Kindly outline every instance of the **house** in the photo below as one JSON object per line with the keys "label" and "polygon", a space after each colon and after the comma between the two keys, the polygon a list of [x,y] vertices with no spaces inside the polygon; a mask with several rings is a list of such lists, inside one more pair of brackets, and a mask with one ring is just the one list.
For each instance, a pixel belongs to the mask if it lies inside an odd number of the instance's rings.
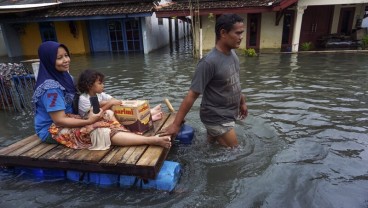
{"label": "house", "polygon": [[322,43],[329,35],[334,34],[345,37],[353,35],[359,29],[368,4],[368,0],[263,0],[240,0],[236,1],[224,0],[198,0],[194,1],[182,0],[176,0],[160,6],[156,7],[156,15],[163,18],[180,17],[190,16],[193,21],[192,29],[194,33],[196,51],[209,50],[214,46],[215,40],[215,36],[214,29],[217,16],[224,13],[236,13],[244,18],[246,25],[246,29],[243,42],[241,48],[253,48],[259,51],[290,51],[297,52],[303,43],[310,43],[317,48],[323,47]]}
{"label": "house", "polygon": [[142,0],[138,1],[130,0],[42,0],[24,0],[12,1],[0,0],[0,23],[2,28],[2,32],[9,57],[24,56],[32,56],[37,55],[38,46],[43,42],[49,40],[57,41],[66,44],[73,54],[79,54],[103,52],[114,52],[118,53],[135,52],[149,53],[151,51],[164,46],[177,40],[189,34],[188,29],[187,22],[175,19],[157,19],[153,10],[158,1],[150,0]]}
{"label": "house", "polygon": [[5,56],[7,55],[7,51],[6,51],[4,38],[3,38],[1,26],[0,27],[0,58],[1,56]]}

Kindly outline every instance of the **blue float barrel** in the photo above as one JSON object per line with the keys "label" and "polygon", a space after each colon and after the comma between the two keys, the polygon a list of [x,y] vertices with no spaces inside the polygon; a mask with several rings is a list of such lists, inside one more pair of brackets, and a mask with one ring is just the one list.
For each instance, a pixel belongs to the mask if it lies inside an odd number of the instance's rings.
{"label": "blue float barrel", "polygon": [[33,168],[29,167],[17,167],[17,168],[20,172],[33,177],[36,179],[42,179],[40,180],[47,179],[65,179],[66,174],[64,170],[54,169]]}
{"label": "blue float barrel", "polygon": [[44,169],[40,168],[18,167],[14,168],[13,172],[20,172],[27,175],[31,176],[37,179],[64,179],[66,178],[72,181],[95,184],[103,186],[115,186],[120,185],[120,187],[130,187],[134,186],[139,188],[148,189],[153,189],[165,191],[173,191],[178,182],[180,177],[181,170],[181,166],[179,163],[171,161],[164,161],[164,162],[160,171],[155,180],[144,180],[138,177],[134,176],[101,173],[87,172],[78,171],[70,170]]}
{"label": "blue float barrel", "polygon": [[176,138],[181,144],[191,144],[194,136],[194,129],[190,126],[186,124],[183,124]]}
{"label": "blue float barrel", "polygon": [[120,178],[120,186],[123,187],[133,187],[131,186],[139,187],[145,189],[152,189],[166,191],[170,191],[174,190],[174,189],[177,184],[180,177],[181,167],[179,163],[171,161],[164,161],[163,165],[156,179],[152,180],[146,180],[140,179],[134,176],[129,176],[121,175]]}
{"label": "blue float barrel", "polygon": [[89,173],[89,182],[95,184],[103,186],[113,186],[118,184],[119,182],[119,175],[115,174],[111,174],[97,173]]}
{"label": "blue float barrel", "polygon": [[89,173],[87,172],[76,171],[72,170],[68,170],[66,173],[66,178],[72,181],[81,182],[83,182],[88,183],[89,181]]}

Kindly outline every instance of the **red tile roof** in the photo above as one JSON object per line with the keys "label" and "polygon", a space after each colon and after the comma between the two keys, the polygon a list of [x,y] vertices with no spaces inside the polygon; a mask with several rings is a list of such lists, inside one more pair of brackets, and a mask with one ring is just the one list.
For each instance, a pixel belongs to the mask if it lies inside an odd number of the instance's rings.
{"label": "red tile roof", "polygon": [[[67,4],[88,3],[133,3],[137,3],[137,0],[0,0],[0,6],[22,5],[33,4],[52,3],[56,3],[56,2],[64,4],[69,3]],[[140,3],[149,2],[151,3],[155,0],[139,0]]]}
{"label": "red tile roof", "polygon": [[195,0],[191,1],[185,0],[177,0],[165,5],[159,6],[155,8],[158,17],[181,16],[188,16],[191,8],[200,11],[201,15],[205,15],[209,13],[217,14],[226,12],[243,13],[254,13],[270,11],[274,10],[276,8],[281,7],[281,9],[294,4],[298,0]]}
{"label": "red tile roof", "polygon": [[86,16],[84,17],[91,16],[105,16],[118,15],[138,13],[147,13],[152,12],[153,5],[149,3],[141,3],[137,4],[130,4],[108,5],[99,5],[87,6],[67,7],[63,7],[51,9],[44,11],[42,11],[32,16],[39,17],[45,16],[52,17],[75,17]]}
{"label": "red tile roof", "polygon": [[0,22],[10,22],[33,21],[37,21],[48,18],[74,18],[85,19],[93,17],[99,17],[120,16],[134,14],[149,13],[149,14],[153,12],[153,8],[154,6],[152,2],[145,2],[143,3],[134,3],[126,4],[128,3],[113,4],[85,5],[77,5],[63,4],[56,6],[50,7],[46,9],[41,9],[25,12],[21,14],[10,13],[0,14]]}

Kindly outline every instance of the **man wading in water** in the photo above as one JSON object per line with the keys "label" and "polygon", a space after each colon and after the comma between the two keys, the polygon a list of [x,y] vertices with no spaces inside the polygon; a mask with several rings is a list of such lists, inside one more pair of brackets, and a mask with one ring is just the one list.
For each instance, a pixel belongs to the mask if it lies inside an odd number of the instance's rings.
{"label": "man wading in water", "polygon": [[243,18],[235,14],[224,14],[217,19],[215,28],[216,36],[216,45],[206,56],[199,61],[189,90],[186,96],[182,102],[173,124],[163,130],[161,135],[176,135],[179,131],[182,123],[185,117],[200,94],[203,94],[200,110],[200,117],[207,130],[207,138],[210,143],[216,142],[226,147],[234,147],[238,145],[237,135],[234,128],[236,118],[245,119],[248,113],[245,101],[245,97],[241,92],[241,87],[239,79],[239,60],[233,49],[238,49],[243,38],[244,27]]}

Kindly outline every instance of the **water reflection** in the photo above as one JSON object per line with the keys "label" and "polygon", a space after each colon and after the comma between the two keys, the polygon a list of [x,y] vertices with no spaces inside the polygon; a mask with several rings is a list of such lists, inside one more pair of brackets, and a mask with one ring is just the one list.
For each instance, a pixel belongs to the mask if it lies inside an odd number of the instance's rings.
{"label": "water reflection", "polygon": [[[353,53],[349,54],[337,54],[263,54],[255,58],[240,57],[241,65],[241,78],[243,91],[247,96],[250,115],[247,120],[239,122],[236,127],[241,145],[233,150],[207,144],[205,130],[200,121],[198,114],[200,101],[196,102],[186,118],[188,124],[194,127],[196,131],[194,142],[191,146],[178,145],[174,147],[169,155],[169,159],[180,162],[183,167],[181,179],[174,193],[166,193],[133,189],[103,188],[66,181],[37,181],[1,172],[0,207],[24,207],[27,202],[36,207],[49,206],[108,206],[197,207],[366,207],[368,203],[367,181],[368,177],[368,138],[366,121],[368,116],[367,98],[368,88],[366,82],[368,71],[366,54]],[[72,56],[72,74],[76,75],[85,68],[94,68],[107,74],[106,91],[116,97],[126,99],[149,99],[152,106],[162,102],[163,98],[168,98],[177,110],[187,90],[197,61],[192,59],[190,45],[183,43],[173,50],[166,48],[147,55],[139,54],[118,55],[104,54],[95,54],[91,56]],[[33,133],[33,116],[28,111],[17,114],[0,111],[0,145],[5,146]]]}

